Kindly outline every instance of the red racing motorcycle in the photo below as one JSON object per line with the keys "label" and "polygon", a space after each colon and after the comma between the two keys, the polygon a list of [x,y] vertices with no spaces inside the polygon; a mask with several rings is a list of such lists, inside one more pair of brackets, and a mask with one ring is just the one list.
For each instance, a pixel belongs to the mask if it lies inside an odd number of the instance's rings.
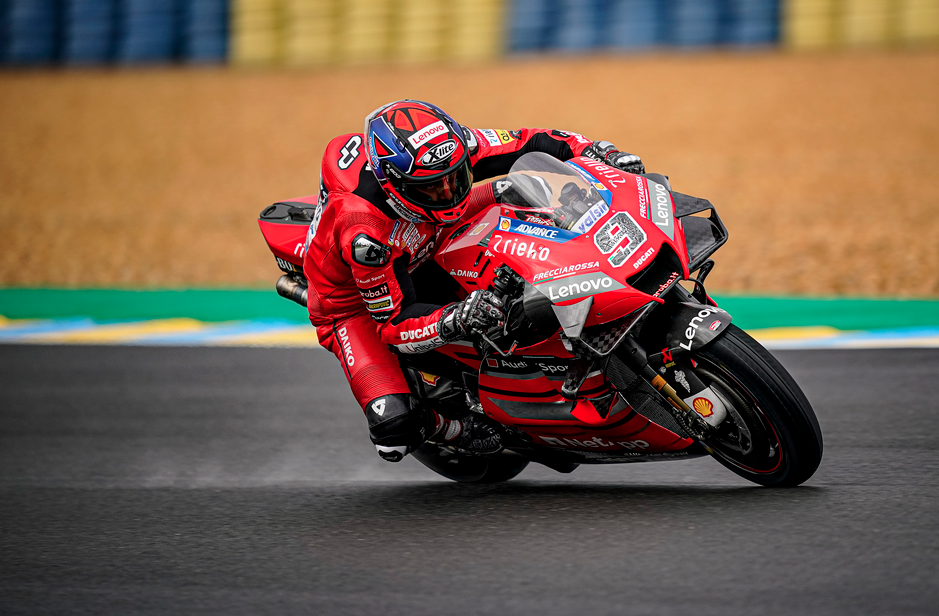
{"label": "red racing motorcycle", "polygon": [[[747,334],[706,293],[703,282],[715,263],[708,258],[727,240],[727,232],[711,202],[672,191],[667,177],[658,174],[632,175],[583,156],[564,163],[540,152],[521,156],[501,186],[502,202],[439,236],[435,260],[458,284],[457,299],[476,289],[489,289],[505,300],[506,324],[469,341],[454,342],[428,353],[403,356],[414,395],[448,418],[481,412],[505,426],[505,450],[493,456],[469,455],[429,441],[413,454],[422,464],[450,479],[466,482],[498,482],[513,478],[533,461],[567,474],[580,465],[688,459],[708,454],[742,477],[765,486],[795,486],[811,478],[822,458],[822,437],[814,411],[798,385],[774,357]],[[261,213],[260,226],[285,275],[277,282],[281,294],[296,300],[306,282],[293,246],[302,244],[316,205],[273,204]]]}

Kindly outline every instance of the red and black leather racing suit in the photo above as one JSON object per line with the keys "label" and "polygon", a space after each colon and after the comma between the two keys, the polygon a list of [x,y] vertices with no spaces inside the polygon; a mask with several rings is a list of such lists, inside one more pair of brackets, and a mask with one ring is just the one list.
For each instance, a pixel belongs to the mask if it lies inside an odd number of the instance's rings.
{"label": "red and black leather racing suit", "polygon": [[[402,353],[420,353],[444,344],[436,330],[443,306],[418,303],[410,273],[433,256],[439,228],[430,223],[415,223],[403,220],[386,204],[386,196],[367,164],[363,134],[345,134],[330,141],[322,158],[319,207],[307,238],[303,268],[309,284],[308,303],[310,319],[316,329],[320,344],[338,356],[356,399],[364,409],[369,402],[381,396],[409,393],[409,387],[391,347]],[[541,151],[564,161],[580,154],[591,142],[579,134],[543,129],[522,129],[515,131],[464,128],[475,182],[508,173],[513,163],[526,152]],[[470,218],[495,201],[491,183],[474,187],[465,217]]]}

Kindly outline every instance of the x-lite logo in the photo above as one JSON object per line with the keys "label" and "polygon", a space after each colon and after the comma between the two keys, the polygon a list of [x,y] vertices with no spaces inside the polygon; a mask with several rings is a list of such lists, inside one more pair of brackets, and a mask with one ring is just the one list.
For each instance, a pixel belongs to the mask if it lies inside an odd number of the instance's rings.
{"label": "x-lite logo", "polygon": [[372,410],[379,416],[383,416],[385,409],[386,402],[385,398],[381,398],[381,399],[374,401],[371,406]]}
{"label": "x-lite logo", "polygon": [[359,147],[362,143],[362,138],[358,135],[353,135],[343,146],[340,151],[341,156],[337,162],[338,167],[343,170],[347,170],[359,155]]}

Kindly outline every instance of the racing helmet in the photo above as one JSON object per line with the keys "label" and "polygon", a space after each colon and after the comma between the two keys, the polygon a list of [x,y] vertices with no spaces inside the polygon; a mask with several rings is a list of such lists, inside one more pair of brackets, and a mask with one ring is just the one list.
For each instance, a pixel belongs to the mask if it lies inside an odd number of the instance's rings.
{"label": "racing helmet", "polygon": [[467,142],[462,127],[440,108],[429,103],[406,99],[382,106],[367,116],[364,131],[369,165],[376,178],[389,198],[388,204],[402,217],[412,222],[429,222],[447,227],[458,222],[466,209],[473,178]]}

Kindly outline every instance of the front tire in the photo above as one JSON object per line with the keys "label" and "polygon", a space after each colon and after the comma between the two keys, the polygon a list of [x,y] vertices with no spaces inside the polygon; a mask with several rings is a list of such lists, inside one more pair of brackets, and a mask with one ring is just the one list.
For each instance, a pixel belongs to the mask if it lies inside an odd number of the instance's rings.
{"label": "front tire", "polygon": [[728,408],[728,416],[705,442],[718,462],[742,477],[761,485],[778,487],[797,486],[810,478],[819,466],[823,448],[821,432],[814,412],[803,392],[779,362],[754,339],[734,325],[730,325],[723,335],[693,357],[697,364],[695,373],[720,396]]}
{"label": "front tire", "polygon": [[438,474],[451,480],[463,483],[497,483],[510,480],[523,471],[530,462],[518,455],[503,451],[498,454],[483,456],[456,454],[438,445],[431,443],[425,443],[412,454],[421,463]]}

